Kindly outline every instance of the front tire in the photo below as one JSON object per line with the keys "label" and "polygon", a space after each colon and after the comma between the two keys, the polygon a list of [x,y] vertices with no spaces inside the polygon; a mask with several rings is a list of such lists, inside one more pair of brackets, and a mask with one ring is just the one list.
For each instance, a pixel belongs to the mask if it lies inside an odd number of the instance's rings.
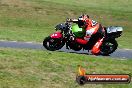
{"label": "front tire", "polygon": [[43,46],[48,50],[53,51],[61,49],[64,45],[65,44],[63,40],[61,39],[56,39],[52,38],[49,36],[45,38],[43,42]]}
{"label": "front tire", "polygon": [[106,56],[107,56],[112,53],[117,49],[118,45],[117,41],[115,39],[111,40],[113,39],[104,41],[100,49],[100,54]]}

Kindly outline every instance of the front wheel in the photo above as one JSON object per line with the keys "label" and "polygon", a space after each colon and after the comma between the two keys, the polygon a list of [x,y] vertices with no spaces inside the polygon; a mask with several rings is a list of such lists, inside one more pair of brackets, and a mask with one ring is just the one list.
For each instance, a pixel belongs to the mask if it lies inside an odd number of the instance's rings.
{"label": "front wheel", "polygon": [[45,38],[43,42],[43,46],[48,50],[53,51],[61,49],[64,45],[65,44],[63,40],[62,39],[58,39],[52,38],[49,36]]}
{"label": "front wheel", "polygon": [[111,40],[113,39],[104,41],[100,49],[100,54],[106,56],[112,53],[117,49],[118,45],[117,41],[115,39]]}

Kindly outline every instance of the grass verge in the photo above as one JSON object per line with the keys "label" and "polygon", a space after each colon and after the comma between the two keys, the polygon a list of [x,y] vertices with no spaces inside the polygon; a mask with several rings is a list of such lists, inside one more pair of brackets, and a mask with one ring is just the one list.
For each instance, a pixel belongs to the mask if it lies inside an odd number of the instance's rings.
{"label": "grass verge", "polygon": [[124,60],[116,58],[104,57],[100,57],[85,55],[61,52],[56,52],[37,50],[17,49],[9,49],[1,48],[0,51],[0,88],[63,88],[89,88],[87,87],[94,88],[131,88],[132,84],[132,83],[128,84],[87,84],[89,85],[80,86],[75,82],[75,78],[77,73],[77,65],[81,65],[85,68],[86,68],[87,73],[106,73],[111,74],[109,73],[118,74],[130,74],[132,77],[132,67],[131,69],[132,59],[128,60],[126,59]]}

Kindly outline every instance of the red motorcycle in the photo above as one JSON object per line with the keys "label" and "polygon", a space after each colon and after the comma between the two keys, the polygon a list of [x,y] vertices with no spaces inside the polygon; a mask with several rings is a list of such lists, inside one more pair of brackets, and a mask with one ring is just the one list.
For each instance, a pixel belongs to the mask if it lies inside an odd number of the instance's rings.
{"label": "red motorcycle", "polygon": [[[77,24],[71,24],[71,23],[66,21],[65,23],[61,23],[56,26],[55,29],[58,32],[56,32],[45,38],[43,42],[43,46],[48,50],[53,51],[61,49],[64,45],[66,45],[66,49],[71,49],[76,51],[80,51],[81,49],[86,50],[90,50],[92,49],[94,44],[96,41],[96,39],[91,37],[89,42],[88,43],[86,42],[87,43],[82,42],[81,44],[81,42],[77,42],[76,39],[77,38],[79,37],[82,38],[85,36],[85,30],[81,28],[79,28]],[[117,41],[115,39],[121,36],[123,29],[122,27],[115,26],[112,26],[104,28],[105,30],[105,35],[102,45],[100,47],[100,53],[99,51],[98,55],[108,55],[112,53],[117,49],[118,45]]]}

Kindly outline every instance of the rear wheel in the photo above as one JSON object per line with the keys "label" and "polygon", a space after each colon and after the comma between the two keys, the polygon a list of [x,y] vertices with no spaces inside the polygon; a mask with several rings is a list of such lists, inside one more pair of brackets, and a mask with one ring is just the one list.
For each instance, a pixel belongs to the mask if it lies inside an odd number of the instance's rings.
{"label": "rear wheel", "polygon": [[52,38],[49,36],[50,37],[46,37],[43,42],[43,46],[48,50],[53,51],[61,49],[64,45],[65,44],[63,40],[61,39],[56,39]]}
{"label": "rear wheel", "polygon": [[100,50],[100,54],[103,55],[107,56],[108,55],[112,53],[117,49],[118,45],[116,40],[115,39],[111,40],[113,39],[109,40],[104,41],[104,42],[101,47]]}

